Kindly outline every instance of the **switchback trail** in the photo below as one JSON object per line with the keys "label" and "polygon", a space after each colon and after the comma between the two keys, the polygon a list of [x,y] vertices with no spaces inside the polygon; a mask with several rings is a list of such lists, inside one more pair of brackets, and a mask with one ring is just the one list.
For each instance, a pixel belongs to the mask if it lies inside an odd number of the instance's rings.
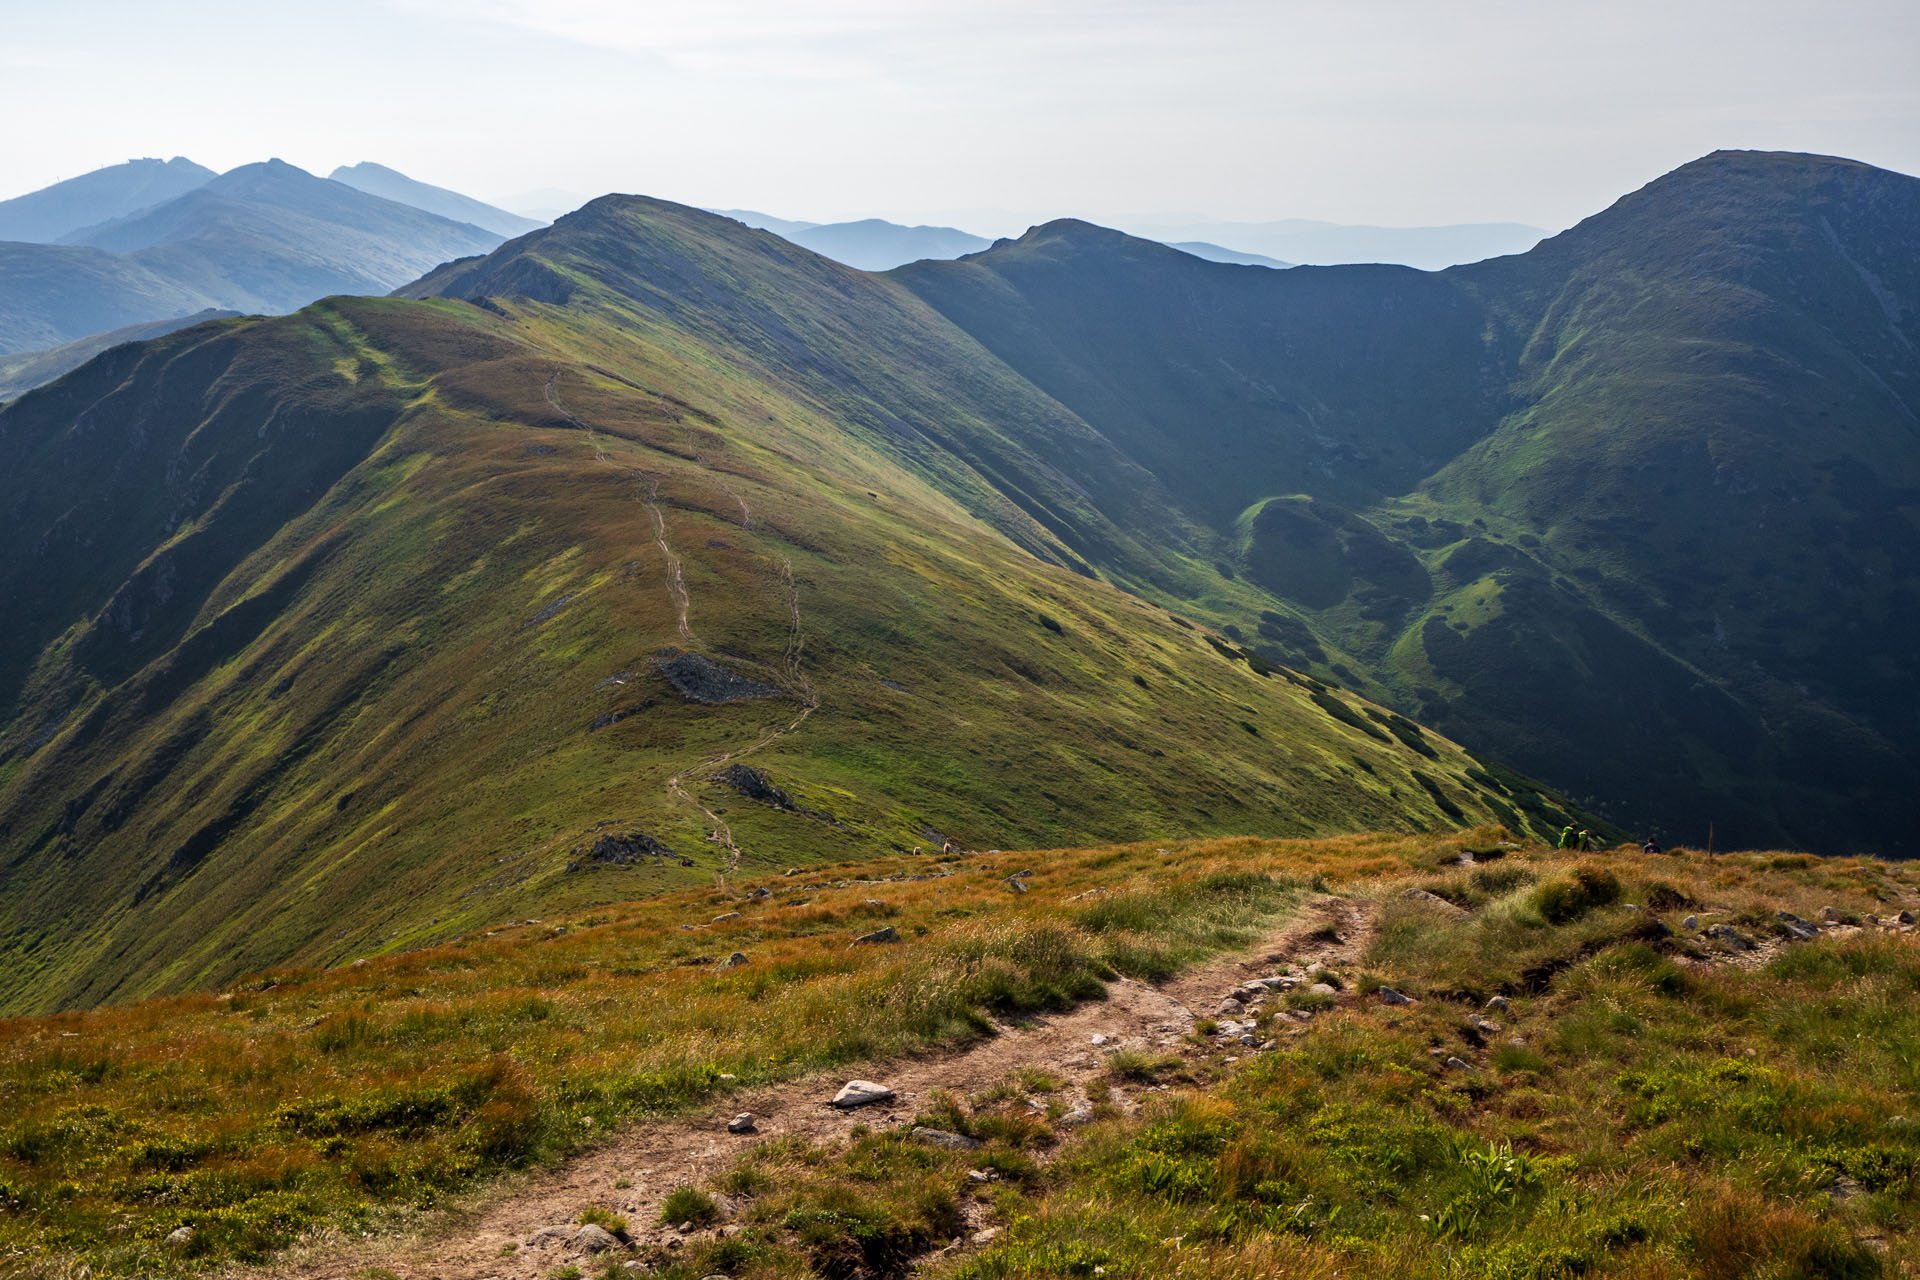
{"label": "switchback trail", "polygon": [[[1371,936],[1376,904],[1357,898],[1322,898],[1312,903],[1247,953],[1222,957],[1158,987],[1124,978],[1109,985],[1106,998],[999,1032],[984,1042],[901,1061],[850,1065],[844,1071],[727,1093],[702,1112],[677,1119],[641,1122],[559,1168],[506,1179],[461,1208],[435,1215],[418,1234],[370,1239],[325,1237],[291,1252],[269,1270],[232,1273],[255,1280],[354,1280],[380,1269],[404,1280],[534,1280],[565,1264],[592,1265],[566,1243],[573,1231],[541,1232],[573,1222],[584,1208],[599,1205],[627,1217],[635,1245],[674,1244],[687,1238],[659,1220],[664,1197],[681,1186],[711,1183],[758,1143],[794,1136],[816,1144],[844,1142],[856,1124],[882,1130],[910,1126],[935,1089],[966,1098],[1036,1068],[1066,1083],[1066,1096],[1084,1099],[1086,1086],[1105,1073],[1105,1054],[1120,1049],[1203,1056],[1209,1052],[1186,1039],[1228,991],[1253,976],[1318,962],[1343,966],[1357,962]],[[897,1093],[891,1103],[841,1113],[825,1104],[842,1082],[863,1077],[885,1084]],[[1114,1085],[1110,1100],[1123,1112],[1133,1112],[1157,1086]],[[756,1115],[758,1133],[730,1135],[726,1122],[740,1111]],[[990,1222],[989,1198],[968,1202],[968,1219],[976,1228]]]}

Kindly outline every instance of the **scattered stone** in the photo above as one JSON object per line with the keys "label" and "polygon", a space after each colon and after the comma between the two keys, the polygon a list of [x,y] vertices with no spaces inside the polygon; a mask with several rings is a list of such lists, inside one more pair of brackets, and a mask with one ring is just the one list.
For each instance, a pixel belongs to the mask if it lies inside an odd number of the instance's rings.
{"label": "scattered stone", "polygon": [[183,1248],[191,1242],[194,1233],[191,1226],[181,1226],[169,1233],[165,1238],[165,1242],[169,1247],[178,1248]]}
{"label": "scattered stone", "polygon": [[1818,936],[1818,927],[1798,917],[1790,912],[1782,911],[1777,914],[1777,918],[1785,930],[1793,936],[1801,940],[1809,940]]}
{"label": "scattered stone", "polygon": [[954,1150],[969,1150],[979,1148],[982,1144],[980,1140],[958,1133],[925,1126],[916,1126],[910,1131],[913,1137],[927,1144]]}
{"label": "scattered stone", "polygon": [[1090,1039],[1090,1044],[1097,1047],[1105,1045],[1110,1042],[1110,1037],[1104,1034],[1096,1033]]}
{"label": "scattered stone", "polygon": [[757,1121],[753,1113],[747,1112],[738,1114],[728,1123],[727,1128],[730,1133],[737,1134],[749,1134],[757,1132]]}
{"label": "scattered stone", "polygon": [[800,869],[796,868],[787,868],[782,874],[786,877],[796,876],[801,874]]}
{"label": "scattered stone", "polygon": [[1278,1041],[1274,1039],[1270,1038],[1261,1042],[1258,1047],[1263,1051],[1271,1050],[1277,1047]]}
{"label": "scattered stone", "polygon": [[1456,1056],[1448,1056],[1444,1064],[1447,1068],[1457,1070],[1471,1070],[1471,1065]]}
{"label": "scattered stone", "polygon": [[900,941],[900,936],[894,926],[889,925],[870,933],[858,936],[854,940],[854,944],[879,944],[892,943]]}
{"label": "scattered stone", "polygon": [[1485,1008],[1498,1011],[1508,1016],[1512,1016],[1512,1007],[1510,1002],[1505,996],[1495,995],[1486,1002]]}
{"label": "scattered stone", "polygon": [[1076,1128],[1090,1123],[1096,1118],[1091,1104],[1084,1100],[1079,1100],[1055,1122],[1058,1126]]}
{"label": "scattered stone", "polygon": [[1217,1011],[1218,1015],[1224,1017],[1237,1017],[1245,1013],[1246,1005],[1236,997],[1227,997],[1220,1005]]}
{"label": "scattered stone", "polygon": [[780,691],[775,687],[747,678],[699,654],[681,653],[656,662],[656,668],[687,701],[718,704],[777,695]]}
{"label": "scattered stone", "polygon": [[853,1080],[843,1086],[830,1101],[830,1105],[846,1111],[869,1105],[893,1100],[896,1094],[892,1089],[869,1081]]}
{"label": "scattered stone", "polygon": [[1403,894],[1406,898],[1433,906],[1452,915],[1463,917],[1469,914],[1466,910],[1454,903],[1438,895],[1426,890],[1411,887]]}
{"label": "scattered stone", "polygon": [[1705,930],[1705,935],[1723,942],[1732,949],[1740,951],[1751,951],[1755,945],[1728,924],[1716,924]]}
{"label": "scattered stone", "polygon": [[1831,923],[1838,922],[1840,918],[1839,914],[1835,908],[1830,906],[1823,908],[1822,915],[1823,920]]}
{"label": "scattered stone", "polygon": [[574,1234],[574,1228],[566,1225],[552,1225],[535,1230],[526,1241],[528,1247],[537,1248],[568,1239]]}
{"label": "scattered stone", "polygon": [[747,895],[749,899],[763,899],[771,896],[771,891],[764,886],[758,886]]}
{"label": "scattered stone", "polygon": [[1896,918],[1898,922],[1903,925],[1912,925],[1915,921],[1915,915],[1909,910],[1902,910]]}
{"label": "scattered stone", "polygon": [[1682,927],[1689,931],[1697,930],[1699,926],[1698,917],[1690,914],[1682,921]]}
{"label": "scattered stone", "polygon": [[624,834],[605,834],[599,837],[585,853],[581,861],[569,864],[569,869],[575,869],[583,865],[633,865],[652,857],[675,858],[679,857],[671,848],[652,836],[640,831],[630,831]]}
{"label": "scattered stone", "polygon": [[1309,992],[1315,994],[1321,994],[1333,996],[1338,994],[1338,988],[1325,982],[1316,982],[1308,988]]}
{"label": "scattered stone", "polygon": [[998,1227],[987,1227],[973,1233],[970,1238],[972,1243],[976,1245],[986,1245],[996,1238],[1000,1231]]}
{"label": "scattered stone", "polygon": [[1251,1047],[1256,1047],[1259,1043],[1259,1037],[1251,1033],[1244,1033],[1239,1036],[1239,1043],[1244,1046]]}
{"label": "scattered stone", "polygon": [[1017,894],[1025,894],[1029,891],[1029,887],[1022,881],[1016,878],[1009,877],[1006,882],[1013,891]]}
{"label": "scattered stone", "polygon": [[1384,1004],[1392,1006],[1406,1006],[1415,1003],[1414,999],[1389,987],[1381,986],[1377,993]]}
{"label": "scattered stone", "polygon": [[741,913],[737,911],[732,911],[717,916],[713,918],[712,922],[717,923],[741,918]]}
{"label": "scattered stone", "polygon": [[738,1078],[735,1074],[729,1073],[720,1073],[716,1078],[718,1083],[725,1084],[737,1083]]}
{"label": "scattered stone", "polygon": [[1482,1017],[1476,1017],[1469,1020],[1469,1024],[1473,1030],[1483,1036],[1497,1035],[1502,1029],[1500,1025]]}
{"label": "scattered stone", "polygon": [[744,953],[738,952],[734,952],[725,963],[724,967],[730,968],[743,966],[749,963],[749,959]]}
{"label": "scattered stone", "polygon": [[976,1169],[968,1172],[967,1177],[968,1181],[975,1184],[986,1184],[996,1181],[998,1177],[997,1171],[989,1169]]}
{"label": "scattered stone", "polygon": [[713,782],[730,787],[749,799],[783,810],[793,810],[795,806],[791,798],[764,773],[743,764],[736,763],[710,778]]}
{"label": "scattered stone", "polygon": [[582,1225],[572,1238],[571,1243],[576,1249],[596,1254],[620,1247],[620,1241],[605,1229],[593,1224]]}

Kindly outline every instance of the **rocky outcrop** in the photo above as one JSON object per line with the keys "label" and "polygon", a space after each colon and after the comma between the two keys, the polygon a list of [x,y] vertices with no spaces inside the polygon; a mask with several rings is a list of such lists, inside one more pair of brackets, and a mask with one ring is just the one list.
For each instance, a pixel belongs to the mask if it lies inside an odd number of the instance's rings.
{"label": "rocky outcrop", "polygon": [[656,661],[656,668],[681,695],[689,701],[710,704],[720,704],[779,695],[781,691],[773,686],[746,677],[710,659],[696,653],[679,653]]}

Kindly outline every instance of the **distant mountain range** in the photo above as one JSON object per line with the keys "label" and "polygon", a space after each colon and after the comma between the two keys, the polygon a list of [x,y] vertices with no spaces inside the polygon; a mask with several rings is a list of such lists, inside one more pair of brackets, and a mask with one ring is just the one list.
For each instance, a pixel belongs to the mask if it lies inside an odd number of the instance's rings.
{"label": "distant mountain range", "polygon": [[[767,230],[821,255],[864,270],[880,271],[922,260],[954,259],[986,250],[993,245],[988,239],[947,226],[906,226],[879,219],[823,224],[785,219],[751,210],[712,210],[754,228]],[[1201,241],[1189,241],[1172,246],[1209,261],[1282,268],[1292,264],[1259,254],[1246,253]]]}
{"label": "distant mountain range", "polygon": [[453,221],[468,223],[510,238],[546,225],[544,221],[522,216],[447,189],[418,181],[388,167],[370,161],[350,166],[340,166],[329,175],[330,179],[379,197],[433,213]]}
{"label": "distant mountain range", "polygon": [[1494,223],[1397,228],[1297,220],[1259,222],[1194,221],[1148,219],[1128,222],[1126,230],[1183,248],[1188,241],[1217,242],[1294,263],[1316,265],[1384,263],[1434,270],[1527,251],[1548,234],[1543,230],[1522,224]]}
{"label": "distant mountain range", "polygon": [[[446,260],[491,250],[505,234],[310,174],[278,160],[242,166],[220,176],[183,159],[130,161],[0,204],[0,222],[15,238],[0,242],[0,355],[21,355],[85,342],[126,327],[170,321],[205,311],[285,313],[331,293],[382,294]],[[354,175],[453,208],[464,198],[410,181],[390,170],[360,166]],[[473,201],[477,211],[505,226],[525,223]],[[15,386],[30,368],[54,368],[55,362],[13,362]]]}
{"label": "distant mountain range", "polygon": [[216,173],[182,157],[168,161],[146,158],[106,167],[0,203],[0,241],[51,243],[76,230],[166,203],[215,179]]}

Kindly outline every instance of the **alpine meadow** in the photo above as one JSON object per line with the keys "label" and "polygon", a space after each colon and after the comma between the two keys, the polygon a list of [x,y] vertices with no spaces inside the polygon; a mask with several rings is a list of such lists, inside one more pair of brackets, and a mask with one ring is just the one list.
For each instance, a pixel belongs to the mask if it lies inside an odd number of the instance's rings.
{"label": "alpine meadow", "polygon": [[545,225],[367,161],[320,179],[279,161],[229,171],[144,161],[0,205],[0,321],[0,450],[0,1273],[35,1277],[673,1277],[1873,1277],[1920,1267],[1920,728],[1920,179],[1843,158],[1722,150],[1676,169],[1527,251],[1431,271],[1390,264],[1295,266],[1209,244],[1207,257],[1072,218],[995,241],[936,226],[952,255],[866,272],[763,228],[647,195],[603,195]]}

